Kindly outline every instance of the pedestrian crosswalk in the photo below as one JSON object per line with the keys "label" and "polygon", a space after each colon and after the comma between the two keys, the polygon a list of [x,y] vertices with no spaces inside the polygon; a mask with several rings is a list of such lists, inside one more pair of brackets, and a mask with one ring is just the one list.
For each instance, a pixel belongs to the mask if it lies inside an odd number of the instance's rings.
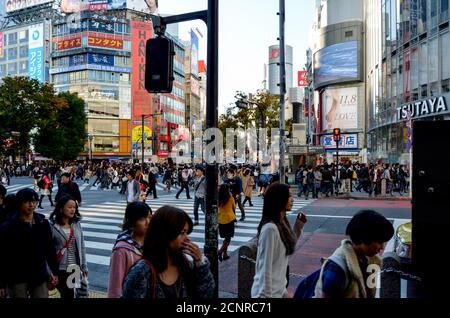
{"label": "pedestrian crosswalk", "polygon": [[[126,204],[124,200],[118,201],[108,201],[101,204],[93,204],[80,207],[80,212],[82,216],[81,222],[85,239],[87,258],[88,263],[100,266],[106,266],[105,271],[109,265],[111,252],[116,239],[121,230],[119,226],[122,222]],[[235,235],[232,239],[228,250],[231,252],[237,250],[243,243],[247,242],[256,236],[258,224],[261,218],[263,202],[261,198],[256,197],[253,200],[254,207],[245,206],[245,211],[246,217],[244,222],[236,222]],[[155,200],[146,200],[154,212],[163,205],[172,205],[184,210],[193,218],[193,200],[184,198],[177,199],[171,196],[165,196]],[[193,232],[189,235],[190,239],[194,242],[202,249],[204,245],[204,236],[205,216],[199,208],[199,226],[195,226]],[[296,199],[291,213],[295,213],[300,209],[314,201],[315,200],[302,200]],[[237,218],[240,218],[240,210],[237,208]],[[42,212],[48,217],[51,211]],[[222,244],[222,240],[218,243]]]}
{"label": "pedestrian crosswalk", "polygon": [[[101,189],[100,184],[94,185],[86,183],[78,183],[79,188],[80,192],[87,191],[116,191],[120,190],[116,187],[113,189],[104,189],[106,190]],[[38,189],[32,184],[17,184],[15,185],[4,186],[7,190],[7,194],[16,194],[19,190],[27,188],[34,189]],[[157,193],[159,191],[164,191],[164,186],[159,184],[156,184]],[[58,187],[55,182],[53,189],[52,187],[52,191],[55,195],[57,193]]]}

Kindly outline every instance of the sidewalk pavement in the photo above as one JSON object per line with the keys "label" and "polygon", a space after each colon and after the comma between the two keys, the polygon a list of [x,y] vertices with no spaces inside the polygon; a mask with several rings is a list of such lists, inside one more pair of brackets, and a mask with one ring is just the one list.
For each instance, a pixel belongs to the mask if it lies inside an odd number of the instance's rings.
{"label": "sidewalk pavement", "polygon": [[[292,297],[300,281],[305,277],[316,270],[321,266],[321,258],[330,256],[346,236],[337,234],[317,233],[305,232],[302,236],[293,255],[289,258],[289,283],[288,292],[290,297]],[[230,259],[219,264],[219,298],[237,298],[238,294],[238,252],[236,251],[231,255]]]}

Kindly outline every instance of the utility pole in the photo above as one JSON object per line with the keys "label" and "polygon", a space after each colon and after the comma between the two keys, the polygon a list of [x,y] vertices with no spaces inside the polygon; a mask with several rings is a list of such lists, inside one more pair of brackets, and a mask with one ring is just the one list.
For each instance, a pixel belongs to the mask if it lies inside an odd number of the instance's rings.
{"label": "utility pole", "polygon": [[[208,32],[207,39],[208,43],[207,52],[207,60],[208,64],[207,73],[207,95],[206,118],[206,128],[217,128],[218,126],[218,39],[219,32],[218,31],[219,25],[218,16],[219,7],[218,0],[208,0],[207,24]],[[217,255],[218,247],[218,225],[217,221],[218,209],[218,165],[217,160],[213,163],[208,160],[206,168],[206,183],[207,188],[206,192],[205,239],[204,252],[211,263],[211,270],[216,282],[216,289],[215,293],[218,297],[218,259]],[[218,152],[215,157],[218,158]]]}
{"label": "utility pole", "polygon": [[285,102],[286,86],[285,63],[285,0],[279,0],[279,23],[280,35],[279,39],[280,53],[280,115],[280,126],[279,155],[279,170],[280,184],[285,182],[284,178],[285,172],[284,164],[285,158]]}

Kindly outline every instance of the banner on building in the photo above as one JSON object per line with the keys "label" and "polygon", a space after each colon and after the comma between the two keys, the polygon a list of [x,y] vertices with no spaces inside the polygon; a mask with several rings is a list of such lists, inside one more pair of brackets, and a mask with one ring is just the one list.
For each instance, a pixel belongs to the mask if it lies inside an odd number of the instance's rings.
{"label": "banner on building", "polygon": [[31,1],[19,0],[5,0],[4,2],[6,6],[6,11],[7,13],[19,10],[25,9],[31,7],[53,2],[53,0],[35,0]]}
{"label": "banner on building", "polygon": [[74,37],[61,39],[57,41],[57,49],[58,51],[70,49],[77,48],[81,47],[82,43],[81,37],[80,35],[76,37]]}
{"label": "banner on building", "polygon": [[44,43],[43,39],[44,35],[44,26],[42,23],[40,24],[30,26],[29,30],[28,53],[28,75],[30,79],[35,79],[41,82],[45,81],[44,80],[44,69],[45,71],[44,62]]}
{"label": "banner on building", "polygon": [[110,38],[103,35],[97,34],[99,35],[89,35],[88,38],[88,45],[91,46],[99,47],[104,48],[119,49],[123,49],[123,40]]}
{"label": "banner on building", "polygon": [[[356,133],[350,133],[348,134],[341,134],[341,139],[339,143],[339,149],[357,149],[358,147],[358,134]],[[326,135],[322,135],[321,138],[321,146],[322,146],[327,150],[335,150],[336,148],[336,143],[333,139],[333,135],[332,134],[328,134]]]}
{"label": "banner on building", "polygon": [[[131,86],[132,108],[132,123],[133,127],[132,131],[133,135],[133,140],[137,140],[138,136],[136,135],[139,130],[134,128],[139,125],[140,127],[142,115],[147,115],[153,113],[152,104],[152,95],[147,92],[145,88],[145,75],[146,53],[146,41],[152,37],[152,24],[149,22],[131,21],[132,45],[132,79]],[[152,125],[152,118],[148,118],[144,124],[149,130]]]}
{"label": "banner on building", "polygon": [[298,71],[298,87],[306,87],[307,85],[307,71]]}
{"label": "banner on building", "polygon": [[3,32],[0,32],[0,58],[4,57],[3,56],[3,40],[4,36]]}
{"label": "banner on building", "polygon": [[198,55],[199,41],[197,36],[193,29],[191,29],[191,73],[194,77],[198,78]]}
{"label": "banner on building", "polygon": [[347,88],[330,88],[326,89],[322,96],[322,130],[332,130],[333,128],[350,129],[357,129],[358,88],[356,87],[349,87]]}

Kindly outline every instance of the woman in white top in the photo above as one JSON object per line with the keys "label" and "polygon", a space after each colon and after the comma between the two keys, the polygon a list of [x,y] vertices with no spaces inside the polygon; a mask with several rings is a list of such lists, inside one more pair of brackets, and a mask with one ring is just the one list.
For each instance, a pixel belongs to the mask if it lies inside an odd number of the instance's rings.
{"label": "woman in white top", "polygon": [[252,298],[280,298],[287,297],[287,278],[288,256],[293,254],[297,242],[301,234],[304,225],[307,221],[306,217],[303,213],[299,212],[293,229],[292,229],[286,216],[287,211],[290,211],[293,205],[293,197],[290,193],[288,185],[276,182],[270,185],[265,193],[262,217],[258,227],[258,240],[256,266],[254,279],[251,292]]}

